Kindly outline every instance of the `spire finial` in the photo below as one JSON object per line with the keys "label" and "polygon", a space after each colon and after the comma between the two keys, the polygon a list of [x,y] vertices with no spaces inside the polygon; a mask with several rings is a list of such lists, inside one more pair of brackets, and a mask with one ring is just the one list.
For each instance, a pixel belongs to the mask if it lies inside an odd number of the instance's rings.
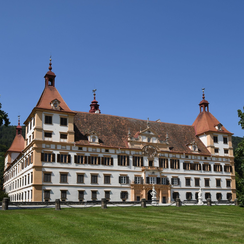
{"label": "spire finial", "polygon": [[149,122],[149,118],[147,118],[147,127],[149,128],[150,123]]}
{"label": "spire finial", "polygon": [[18,125],[20,125],[20,115],[18,115]]}
{"label": "spire finial", "polygon": [[51,55],[50,54],[50,59],[49,68],[50,72],[52,69],[52,65],[51,61],[52,61]]}
{"label": "spire finial", "polygon": [[204,95],[205,88],[202,88],[202,92],[203,92],[202,98],[205,99],[205,93]]}
{"label": "spire finial", "polygon": [[96,93],[97,89],[93,89],[92,92],[93,90],[94,100],[96,100]]}

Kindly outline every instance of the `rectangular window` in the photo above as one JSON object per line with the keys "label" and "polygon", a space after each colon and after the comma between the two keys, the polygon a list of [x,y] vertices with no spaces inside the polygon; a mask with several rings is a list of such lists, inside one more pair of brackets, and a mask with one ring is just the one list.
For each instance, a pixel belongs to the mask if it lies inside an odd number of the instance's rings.
{"label": "rectangular window", "polygon": [[118,165],[121,166],[129,166],[129,156],[125,155],[118,155]]}
{"label": "rectangular window", "polygon": [[44,137],[47,138],[52,138],[52,132],[44,132]]}
{"label": "rectangular window", "polygon": [[45,124],[52,124],[52,116],[47,116],[46,114],[45,119]]}
{"label": "rectangular window", "polygon": [[84,183],[84,174],[77,174],[77,183]]}
{"label": "rectangular window", "polygon": [[109,175],[104,175],[104,184],[110,184],[111,183],[110,180],[111,176]]}
{"label": "rectangular window", "polygon": [[44,173],[43,182],[51,182],[51,173]]}
{"label": "rectangular window", "polygon": [[159,167],[162,168],[168,168],[168,159],[164,158],[159,158]]}
{"label": "rectangular window", "polygon": [[205,187],[209,187],[210,185],[210,180],[207,178],[204,179],[205,183]]}
{"label": "rectangular window", "polygon": [[61,201],[66,201],[67,195],[67,191],[65,190],[61,190]]}
{"label": "rectangular window", "polygon": [[207,163],[204,163],[203,166],[203,171],[211,171],[211,165]]}
{"label": "rectangular window", "polygon": [[227,179],[226,182],[226,187],[231,187],[231,180]]}
{"label": "rectangular window", "polygon": [[121,175],[123,176],[119,176],[119,183],[122,184],[129,184],[129,178],[126,174],[125,176]]}
{"label": "rectangular window", "polygon": [[106,200],[110,200],[110,191],[105,191],[105,198]]}
{"label": "rectangular window", "polygon": [[76,165],[77,164],[86,164],[86,156],[80,155],[75,155],[74,157]]}
{"label": "rectangular window", "polygon": [[102,165],[111,166],[113,165],[113,158],[111,157],[103,157],[102,160]]}
{"label": "rectangular window", "polygon": [[224,149],[224,154],[228,154],[229,150],[228,152],[228,149]]}
{"label": "rectangular window", "polygon": [[205,196],[206,201],[209,197],[211,200],[211,194],[208,192],[206,192],[205,195]]}
{"label": "rectangular window", "polygon": [[162,185],[169,185],[169,183],[168,178],[164,177],[160,178],[162,179]]}
{"label": "rectangular window", "polygon": [[200,186],[200,179],[199,178],[195,178],[195,186],[198,187]]}
{"label": "rectangular window", "polygon": [[222,166],[219,164],[215,164],[214,167],[214,171],[218,172],[222,172]]}
{"label": "rectangular window", "polygon": [[67,154],[58,154],[57,157],[57,162],[62,163],[70,163],[71,161],[71,156]]}
{"label": "rectangular window", "polygon": [[92,198],[93,202],[95,200],[97,200],[97,191],[92,191]]}
{"label": "rectangular window", "polygon": [[60,173],[60,183],[68,183],[68,173]]}
{"label": "rectangular window", "polygon": [[149,177],[149,184],[157,184],[157,177]]}
{"label": "rectangular window", "polygon": [[180,169],[179,160],[177,159],[170,159],[170,165],[171,169]]}
{"label": "rectangular window", "polygon": [[216,197],[218,201],[222,200],[222,194],[220,193],[216,193]]}
{"label": "rectangular window", "polygon": [[231,201],[232,199],[232,193],[227,193],[227,200]]}
{"label": "rectangular window", "polygon": [[60,135],[60,139],[65,139],[66,141],[67,137],[67,134],[65,134],[61,133]]}
{"label": "rectangular window", "polygon": [[223,137],[223,142],[224,144],[228,144],[228,140],[227,137]]}
{"label": "rectangular window", "polygon": [[91,174],[91,184],[97,184],[98,182],[98,175],[96,174]]}
{"label": "rectangular window", "polygon": [[179,178],[177,177],[172,177],[171,180],[171,184],[174,185],[179,185]]}
{"label": "rectangular window", "polygon": [[44,199],[45,201],[49,201],[50,199],[50,190],[44,190]]}
{"label": "rectangular window", "polygon": [[224,167],[224,171],[227,172],[232,172],[232,166],[230,165],[225,165]]}
{"label": "rectangular window", "polygon": [[123,201],[127,200],[128,198],[128,192],[126,191],[121,191],[121,192],[120,196]]}
{"label": "rectangular window", "polygon": [[135,176],[134,180],[134,184],[142,184],[142,179],[143,181],[142,177],[138,176]]}
{"label": "rectangular window", "polygon": [[82,190],[83,191],[78,191],[78,197],[79,201],[83,201],[84,199],[84,191]]}
{"label": "rectangular window", "polygon": [[183,165],[183,169],[187,170],[191,170],[191,164],[188,162],[184,162]]}
{"label": "rectangular window", "polygon": [[179,199],[179,193],[177,192],[173,192],[173,199],[175,202],[178,197]]}
{"label": "rectangular window", "polygon": [[187,186],[191,186],[191,178],[185,178],[185,185]]}
{"label": "rectangular window", "polygon": [[216,179],[216,187],[221,187],[221,180],[220,179]]}
{"label": "rectangular window", "polygon": [[194,163],[193,166],[193,170],[196,170],[197,171],[201,170],[201,165],[198,163]]}
{"label": "rectangular window", "polygon": [[218,143],[218,136],[213,136],[214,143]]}
{"label": "rectangular window", "polygon": [[99,165],[100,163],[100,157],[94,156],[89,156],[88,159],[88,164],[95,165]]}
{"label": "rectangular window", "polygon": [[60,125],[63,126],[67,126],[67,118],[65,118],[61,117],[60,120]]}
{"label": "rectangular window", "polygon": [[216,154],[219,153],[219,149],[217,148],[215,148],[214,151]]}
{"label": "rectangular window", "polygon": [[55,162],[55,154],[51,153],[41,153],[41,161],[44,162]]}
{"label": "rectangular window", "polygon": [[192,200],[192,193],[190,192],[186,192],[186,199],[188,200]]}
{"label": "rectangular window", "polygon": [[133,166],[138,167],[142,167],[143,165],[143,157],[135,156],[133,156]]}

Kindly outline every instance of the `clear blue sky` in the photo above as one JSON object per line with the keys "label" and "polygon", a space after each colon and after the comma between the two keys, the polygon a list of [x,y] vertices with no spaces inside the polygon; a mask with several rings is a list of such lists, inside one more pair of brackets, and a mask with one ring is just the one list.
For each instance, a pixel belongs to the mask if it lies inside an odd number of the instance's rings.
{"label": "clear blue sky", "polygon": [[244,102],[244,1],[208,0],[200,1],[178,0],[96,0],[59,0],[25,1],[14,0],[0,2],[0,76],[1,83],[0,98],[3,108],[8,114],[12,125],[16,125],[18,115],[20,114],[23,123],[37,102],[44,88],[44,75],[48,70],[49,56],[52,55],[53,70],[56,74],[56,87],[70,108],[76,111],[89,111],[89,105],[93,98],[92,89],[97,88],[97,99],[102,113],[142,119],[160,120],[164,122],[192,125],[199,112],[199,104],[202,94],[201,88],[205,87],[206,98],[210,103],[210,111],[226,128],[237,136],[243,136],[244,132],[238,125],[237,109],[242,109]]}

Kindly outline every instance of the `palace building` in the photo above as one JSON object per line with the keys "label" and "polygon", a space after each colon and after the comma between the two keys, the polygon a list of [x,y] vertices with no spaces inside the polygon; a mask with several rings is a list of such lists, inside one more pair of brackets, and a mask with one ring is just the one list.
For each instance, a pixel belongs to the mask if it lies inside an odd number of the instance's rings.
{"label": "palace building", "polygon": [[159,203],[170,203],[178,197],[182,200],[197,200],[200,187],[203,193],[203,200],[211,197],[212,201],[223,200],[232,200],[236,198],[234,162],[232,143],[232,135],[209,111],[209,103],[205,99],[204,89],[202,100],[199,105],[200,111],[196,119],[192,125],[183,125],[166,123],[159,121],[144,120],[101,114],[94,89],[94,99],[91,103],[89,112],[82,112],[72,111],[65,102],[55,86],[56,76],[52,71],[51,59],[49,69],[45,76],[45,86],[40,98],[24,123],[26,127],[24,139],[22,135],[22,128],[19,120],[14,141],[5,156],[4,181],[4,189],[8,194],[11,201],[27,201],[32,202],[53,201],[57,199],[64,201],[92,201],[105,198],[111,201],[138,201],[144,198],[150,201],[153,184],[154,185]]}

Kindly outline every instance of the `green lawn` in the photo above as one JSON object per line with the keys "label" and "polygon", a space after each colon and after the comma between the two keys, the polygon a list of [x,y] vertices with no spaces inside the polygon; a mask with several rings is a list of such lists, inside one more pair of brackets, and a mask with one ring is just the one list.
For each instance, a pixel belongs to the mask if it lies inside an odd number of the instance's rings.
{"label": "green lawn", "polygon": [[67,208],[57,212],[53,209],[29,209],[0,211],[0,243],[105,243],[244,243],[244,208],[232,206],[183,206],[179,208],[175,207],[148,207],[144,209],[140,207],[111,207],[103,210],[99,207],[78,209],[72,208]]}

